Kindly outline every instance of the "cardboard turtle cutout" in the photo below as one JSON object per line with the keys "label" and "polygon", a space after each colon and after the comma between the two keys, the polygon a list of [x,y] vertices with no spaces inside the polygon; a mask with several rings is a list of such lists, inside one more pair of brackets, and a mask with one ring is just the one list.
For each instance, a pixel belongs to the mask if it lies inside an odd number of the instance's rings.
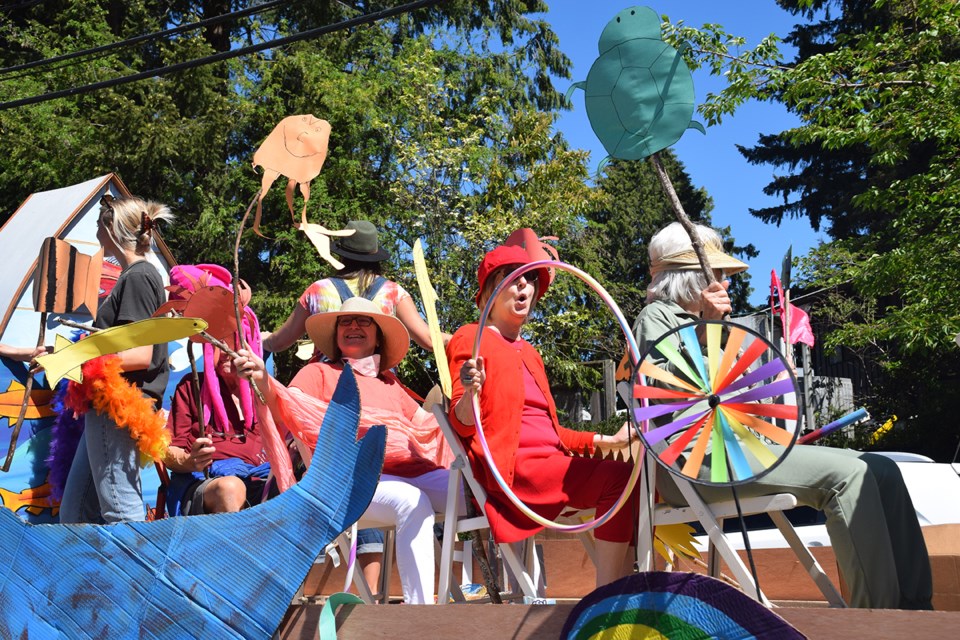
{"label": "cardboard turtle cutout", "polygon": [[599,56],[592,66],[585,81],[574,84],[569,92],[581,87],[585,92],[585,104],[591,125],[610,157],[627,160],[640,160],[674,144],[689,127],[705,133],[702,124],[692,120],[695,103],[692,76],[680,53],[661,39],[661,21],[656,12],[647,7],[631,7],[620,12],[606,25],[599,39]]}

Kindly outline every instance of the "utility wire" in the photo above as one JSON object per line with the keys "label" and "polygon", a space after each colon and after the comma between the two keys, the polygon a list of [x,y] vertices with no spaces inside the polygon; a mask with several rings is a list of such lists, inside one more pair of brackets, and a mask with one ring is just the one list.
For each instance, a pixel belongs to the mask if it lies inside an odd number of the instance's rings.
{"label": "utility wire", "polygon": [[[128,39],[92,48],[72,52],[54,57],[37,60],[1,69],[0,74],[14,73],[69,60],[79,57],[100,54],[116,49],[128,47],[142,42],[205,27],[225,21],[270,10],[290,0],[273,0],[268,2],[237,11],[208,18],[192,23],[158,32],[138,36]],[[7,80],[18,78],[29,74],[22,74],[14,77],[0,79]]]}
{"label": "utility wire", "polygon": [[[795,298],[791,298],[790,302],[794,303],[819,294],[823,292],[828,291],[849,283],[852,282],[852,278],[841,282],[823,287],[819,289],[806,293]],[[737,317],[749,317],[766,314],[771,310],[771,306],[766,306],[766,307],[745,315]]]}
{"label": "utility wire", "polygon": [[367,24],[438,4],[443,0],[418,0],[400,6],[364,15],[289,36],[238,49],[225,52],[96,83],[80,86],[7,102],[0,103],[0,110],[4,110],[44,102],[58,98],[89,93],[105,88],[113,87],[221,61],[273,48],[357,26]]}

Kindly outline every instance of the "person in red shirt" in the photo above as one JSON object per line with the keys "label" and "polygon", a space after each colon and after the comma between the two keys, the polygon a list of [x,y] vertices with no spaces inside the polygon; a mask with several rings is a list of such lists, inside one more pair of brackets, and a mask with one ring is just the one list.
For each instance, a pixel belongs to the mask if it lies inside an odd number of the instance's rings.
{"label": "person in red shirt", "polygon": [[[270,467],[264,452],[258,423],[250,406],[248,414],[241,409],[239,386],[249,384],[234,374],[231,361],[226,354],[221,354],[216,365],[216,377],[223,406],[229,424],[223,429],[208,415],[203,423],[212,422],[204,437],[198,437],[201,420],[197,413],[191,377],[188,373],[176,388],[167,425],[173,436],[164,463],[171,472],[171,480],[167,490],[167,504],[170,515],[194,515],[235,511],[261,503]],[[202,397],[204,386],[208,384],[208,376],[200,379]]]}
{"label": "person in red shirt", "polygon": [[[622,493],[633,468],[630,463],[570,455],[593,454],[596,448],[613,449],[625,446],[628,440],[628,424],[613,436],[571,430],[560,426],[542,359],[534,347],[519,335],[535,304],[550,282],[546,268],[526,273],[500,292],[492,307],[481,339],[479,357],[473,359],[472,352],[479,326],[476,322],[460,328],[446,347],[451,370],[460,372],[453,385],[450,420],[467,449],[474,475],[489,493],[485,511],[497,543],[516,542],[536,533],[543,528],[517,509],[494,479],[476,434],[473,404],[478,402],[484,434],[494,458],[493,462],[513,492],[534,511],[547,519],[555,519],[565,507],[595,508],[598,516],[605,514]],[[637,516],[636,491],[626,505],[606,523],[596,528],[598,587],[630,573],[634,564],[628,552]],[[479,292],[476,298],[477,307],[484,308],[497,285],[517,267],[533,262],[525,250],[516,246],[501,246],[486,254],[478,270]]]}
{"label": "person in red shirt", "polygon": [[[236,375],[231,359],[212,344],[204,343],[203,348],[203,371],[199,378],[199,388],[195,390],[191,374],[187,373],[176,387],[167,424],[172,439],[164,463],[171,472],[171,481],[167,488],[167,504],[170,515],[192,515],[235,511],[261,503],[270,469],[264,450],[250,382]],[[171,271],[171,301],[189,300],[200,288],[215,287],[232,290],[232,274],[218,264],[177,265]],[[255,353],[262,354],[259,325],[256,315],[248,305],[250,290],[241,282],[240,297],[243,310],[240,329],[246,343]],[[236,349],[240,343],[240,332],[235,332],[226,342]],[[215,315],[223,310],[204,309],[204,313]],[[200,437],[201,424],[205,435]]]}

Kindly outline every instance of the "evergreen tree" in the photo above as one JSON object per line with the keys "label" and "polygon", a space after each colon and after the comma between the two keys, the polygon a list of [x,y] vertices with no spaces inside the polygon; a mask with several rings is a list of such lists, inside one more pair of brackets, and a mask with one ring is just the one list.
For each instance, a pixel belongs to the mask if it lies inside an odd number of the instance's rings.
{"label": "evergreen tree", "polygon": [[[820,337],[829,348],[843,348],[882,373],[873,380],[873,394],[864,400],[880,417],[896,412],[913,448],[939,455],[952,451],[957,439],[944,428],[956,411],[960,356],[952,339],[960,330],[960,312],[952,300],[960,281],[960,193],[957,155],[960,115],[960,4],[947,0],[914,0],[910,2],[782,1],[781,5],[818,22],[797,28],[790,37],[800,50],[796,62],[783,65],[773,38],[740,55],[731,52],[743,41],[731,39],[713,24],[698,30],[677,26],[672,37],[692,41],[691,62],[728,75],[729,85],[700,110],[713,123],[749,98],[778,100],[802,119],[800,127],[761,138],[759,145],[744,152],[751,161],[771,163],[788,171],[768,186],[767,193],[783,195],[785,204],[755,212],[759,217],[776,223],[785,216],[808,217],[815,228],[825,228],[833,240],[814,251],[802,265],[801,284],[830,290],[813,309],[813,317],[826,321],[829,331]],[[914,393],[918,379],[928,382],[926,394]]]}

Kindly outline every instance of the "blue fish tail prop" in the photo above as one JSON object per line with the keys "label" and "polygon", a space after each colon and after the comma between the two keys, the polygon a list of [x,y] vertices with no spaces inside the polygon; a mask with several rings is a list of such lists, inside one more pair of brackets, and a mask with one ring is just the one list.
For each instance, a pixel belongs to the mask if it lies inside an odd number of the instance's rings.
{"label": "blue fish tail prop", "polygon": [[106,525],[29,525],[4,508],[0,510],[0,537],[6,558],[0,562],[0,626],[8,637],[67,638],[247,638],[261,640],[272,636],[309,569],[324,547],[363,514],[375,492],[384,455],[385,427],[372,427],[359,442],[356,438],[360,412],[359,395],[353,372],[345,367],[322,426],[311,467],[300,483],[276,498],[238,513],[170,518],[157,521]]}

